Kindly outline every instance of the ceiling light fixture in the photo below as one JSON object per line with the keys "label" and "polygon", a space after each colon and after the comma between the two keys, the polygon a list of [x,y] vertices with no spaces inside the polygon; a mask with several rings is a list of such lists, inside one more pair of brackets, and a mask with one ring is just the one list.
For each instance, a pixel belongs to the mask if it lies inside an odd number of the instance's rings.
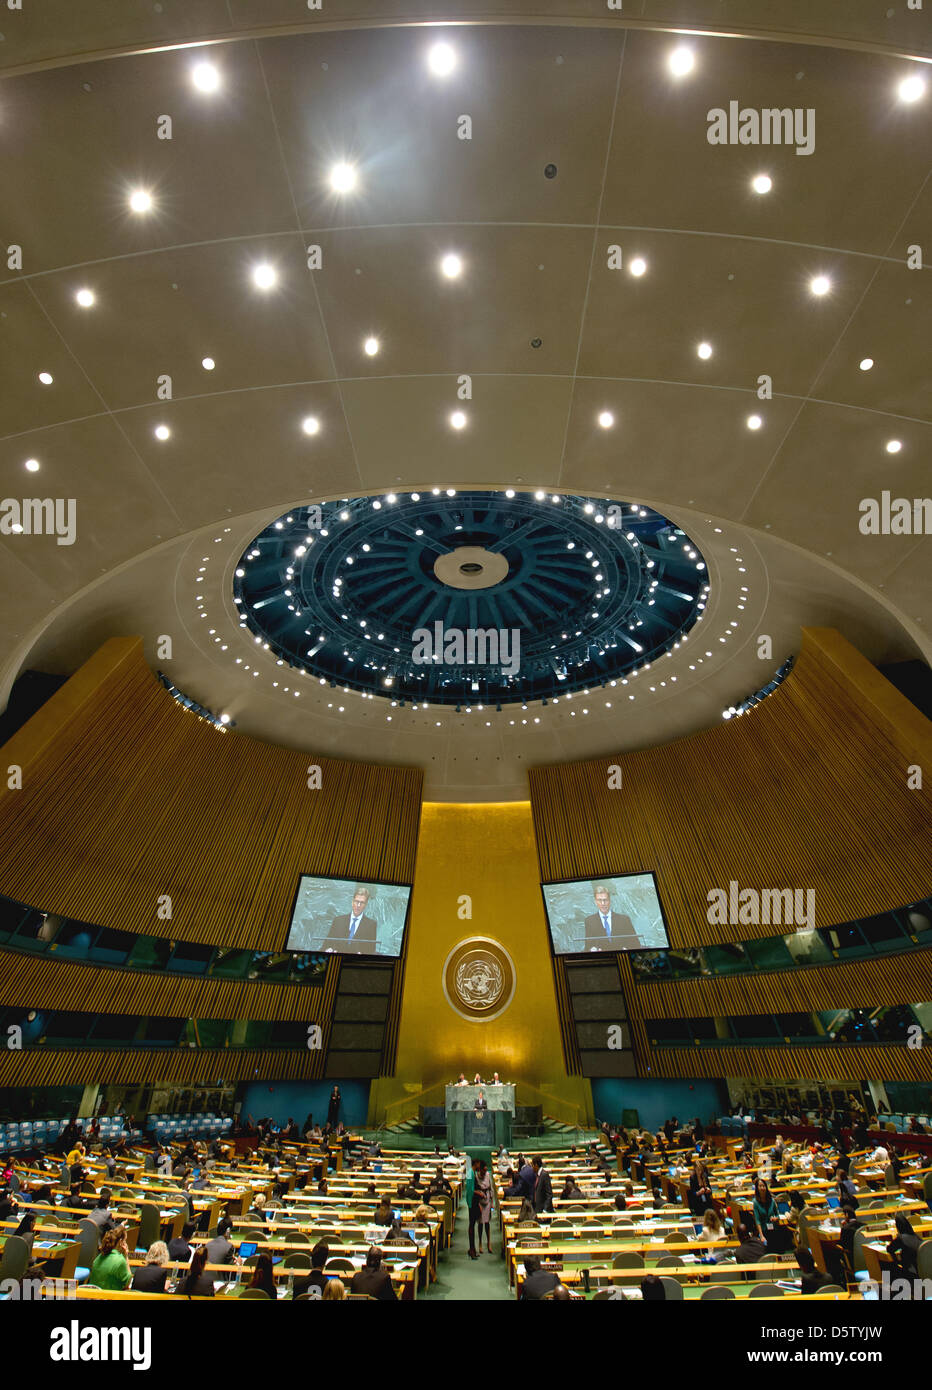
{"label": "ceiling light fixture", "polygon": [[380,346],[378,339],[374,337],[368,337],[364,343],[364,350],[367,356],[373,356],[378,353]]}
{"label": "ceiling light fixture", "polygon": [[647,268],[647,263],[642,257],[636,257],[629,263],[629,272],[632,276],[639,277],[645,273]]}
{"label": "ceiling light fixture", "polygon": [[693,70],[695,63],[695,57],[693,51],[687,47],[681,46],[675,49],[669,54],[667,62],[668,68],[672,75],[676,77],[684,76]]}
{"label": "ceiling light fixture", "polygon": [[444,43],[437,43],[428,52],[427,60],[430,71],[438,76],[446,76],[455,68],[457,59],[454,50],[448,45]]}
{"label": "ceiling light fixture", "polygon": [[817,297],[822,297],[828,294],[831,288],[831,281],[826,275],[816,275],[810,282],[809,288],[811,293]]}
{"label": "ceiling light fixture", "polygon": [[598,417],[598,424],[604,429],[611,428],[614,424],[614,415],[608,411],[602,411]]}
{"label": "ceiling light fixture", "polygon": [[151,195],[146,191],[141,189],[137,189],[132,192],[129,199],[129,207],[134,213],[141,214],[148,212],[152,209],[153,203]]}
{"label": "ceiling light fixture", "polygon": [[310,435],[316,435],[319,431],[320,426],[318,418],[313,416],[307,416],[302,422],[302,429],[305,434]]}
{"label": "ceiling light fixture", "polygon": [[346,162],[339,162],[331,168],[329,179],[332,190],[339,193],[351,192],[357,185],[357,175],[355,169]]}
{"label": "ceiling light fixture", "polygon": [[268,263],[264,262],[257,265],[253,268],[252,275],[253,282],[257,288],[264,289],[268,289],[274,286],[277,282],[278,277],[277,272],[273,266]]}
{"label": "ceiling light fixture", "polygon": [[82,307],[91,307],[95,302],[95,296],[94,292],[87,288],[82,288],[77,291],[75,295],[76,302]]}
{"label": "ceiling light fixture", "polygon": [[448,278],[457,278],[461,273],[463,266],[460,256],[454,253],[449,253],[443,256],[440,266],[442,273]]}
{"label": "ceiling light fixture", "polygon": [[218,69],[211,63],[205,61],[197,64],[191,71],[191,80],[197,90],[208,93],[218,90],[220,83],[220,75]]}
{"label": "ceiling light fixture", "polygon": [[454,411],[450,417],[450,424],[454,429],[459,430],[463,429],[466,424],[467,418],[464,412],[460,411]]}
{"label": "ceiling light fixture", "polygon": [[766,174],[758,174],[752,181],[752,188],[758,195],[763,195],[772,190],[772,180],[770,176]]}

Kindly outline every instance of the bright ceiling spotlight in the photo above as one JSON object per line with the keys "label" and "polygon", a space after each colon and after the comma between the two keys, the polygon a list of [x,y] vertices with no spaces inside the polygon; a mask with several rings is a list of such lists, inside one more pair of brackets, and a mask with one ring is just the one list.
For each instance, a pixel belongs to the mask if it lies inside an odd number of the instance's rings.
{"label": "bright ceiling spotlight", "polygon": [[39,381],[44,385],[49,385],[53,383],[53,378],[50,373],[43,371],[38,374]]}
{"label": "bright ceiling spotlight", "polygon": [[346,162],[339,162],[331,168],[329,179],[331,187],[335,192],[344,193],[352,191],[357,185],[357,174],[355,168]]}
{"label": "bright ceiling spotlight", "polygon": [[213,358],[209,357],[204,357],[201,364],[204,370],[210,371],[214,370],[216,364]]}
{"label": "bright ceiling spotlight", "polygon": [[320,427],[319,420],[313,416],[307,416],[302,422],[302,429],[305,434],[310,435],[316,435],[319,431]]}
{"label": "bright ceiling spotlight", "polygon": [[168,426],[164,424],[161,424],[155,427],[154,432],[156,438],[162,441],[168,440],[171,432]]}
{"label": "bright ceiling spotlight", "polygon": [[826,275],[816,275],[810,282],[810,292],[815,296],[822,297],[829,293],[831,286],[831,281]]}
{"label": "bright ceiling spotlight", "polygon": [[679,46],[670,53],[667,60],[668,68],[672,75],[676,77],[684,76],[693,70],[695,63],[695,57],[693,51],[685,46]]}
{"label": "bright ceiling spotlight", "polygon": [[459,430],[463,429],[466,424],[466,416],[464,412],[460,411],[454,411],[450,417],[450,424],[454,429]]}
{"label": "bright ceiling spotlight", "polygon": [[449,253],[444,255],[441,261],[440,266],[442,273],[448,278],[456,278],[461,274],[463,266],[460,256],[454,253]]}
{"label": "bright ceiling spotlight", "polygon": [[755,414],[748,417],[746,423],[748,428],[755,431],[761,428],[763,422],[761,417]]}
{"label": "bright ceiling spotlight", "polygon": [[447,76],[456,66],[456,54],[450,46],[444,43],[437,43],[429,50],[427,60],[430,71],[438,76]]}
{"label": "bright ceiling spotlight", "polygon": [[753,178],[751,186],[754,192],[760,195],[767,194],[772,188],[772,180],[770,176],[766,174],[759,174]]}
{"label": "bright ceiling spotlight", "polygon": [[40,465],[38,460],[34,458],[30,458],[25,461],[25,467],[27,471],[34,472],[39,471]]}
{"label": "bright ceiling spotlight", "polygon": [[902,441],[895,439],[890,439],[885,446],[888,453],[893,454],[900,452],[902,448]]}
{"label": "bright ceiling spotlight", "polygon": [[909,104],[916,102],[925,94],[925,84],[922,78],[918,76],[909,76],[900,82],[897,89],[899,99],[903,102]]}
{"label": "bright ceiling spotlight", "polygon": [[874,363],[873,359],[869,357],[864,357],[859,364],[860,371],[868,371],[873,367]]}
{"label": "bright ceiling spotlight", "polygon": [[373,356],[378,353],[380,346],[378,339],[374,337],[368,337],[364,343],[364,352],[369,356]]}
{"label": "bright ceiling spotlight", "polygon": [[152,209],[153,201],[150,193],[142,189],[137,189],[132,192],[129,199],[129,207],[134,213],[141,214],[149,212]]}
{"label": "bright ceiling spotlight", "polygon": [[218,90],[220,85],[220,72],[212,63],[204,61],[195,65],[191,72],[191,80],[197,90],[208,93]]}
{"label": "bright ceiling spotlight", "polygon": [[640,277],[646,272],[647,264],[645,260],[640,257],[636,257],[629,263],[629,273],[633,276]]}
{"label": "bright ceiling spotlight", "polygon": [[253,282],[257,288],[264,289],[268,289],[274,286],[277,282],[277,272],[273,266],[266,262],[257,265],[253,268],[252,275]]}
{"label": "bright ceiling spotlight", "polygon": [[602,411],[598,417],[598,424],[604,429],[610,429],[614,424],[614,415],[609,411]]}
{"label": "bright ceiling spotlight", "polygon": [[701,359],[706,360],[712,356],[713,350],[710,344],[706,342],[702,342],[696,347],[697,354]]}
{"label": "bright ceiling spotlight", "polygon": [[75,295],[76,302],[82,307],[91,307],[95,302],[95,297],[94,292],[87,288],[82,288],[77,291]]}

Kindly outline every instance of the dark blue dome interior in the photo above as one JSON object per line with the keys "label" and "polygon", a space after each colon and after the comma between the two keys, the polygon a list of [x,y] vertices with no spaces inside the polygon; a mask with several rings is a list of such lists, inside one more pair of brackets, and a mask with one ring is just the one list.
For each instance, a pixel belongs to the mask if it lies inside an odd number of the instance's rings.
{"label": "dark blue dome interior", "polygon": [[[299,508],[271,524],[250,545],[238,564],[233,592],[244,625],[280,660],[330,683],[405,702],[489,704],[559,698],[562,694],[619,679],[663,654],[690,629],[704,607],[708,584],[704,560],[689,536],[658,513],[638,505],[582,496],[454,490],[364,497]],[[458,579],[457,549],[474,546],[506,571],[500,580],[478,590],[453,587],[434,572],[437,557],[450,556]],[[472,631],[512,634],[500,648],[479,645],[475,662],[436,639]],[[434,641],[435,660],[418,659],[425,631]],[[518,645],[520,662],[505,659]]]}

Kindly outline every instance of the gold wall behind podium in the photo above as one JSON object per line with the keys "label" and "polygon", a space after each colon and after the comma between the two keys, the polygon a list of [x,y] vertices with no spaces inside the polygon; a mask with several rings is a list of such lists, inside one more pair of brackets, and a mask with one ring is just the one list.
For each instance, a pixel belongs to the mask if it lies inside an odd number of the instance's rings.
{"label": "gold wall behind podium", "polygon": [[[409,932],[395,1076],[372,1082],[370,1119],[398,1119],[405,1110],[416,1113],[416,1104],[443,1104],[443,1085],[462,1071],[488,1075],[497,1068],[504,1079],[518,1081],[517,1104],[542,1105],[545,1112],[561,1118],[592,1109],[589,1083],[566,1075],[559,1028],[547,927],[543,908],[529,803],[468,805],[426,803],[422,809]],[[444,997],[442,976],[445,959],[459,941],[474,936],[491,937],[505,948],[514,963],[517,984],[510,1006],[497,1018],[480,1023],[461,1018]],[[466,894],[471,900],[471,918],[461,919],[459,899]]]}

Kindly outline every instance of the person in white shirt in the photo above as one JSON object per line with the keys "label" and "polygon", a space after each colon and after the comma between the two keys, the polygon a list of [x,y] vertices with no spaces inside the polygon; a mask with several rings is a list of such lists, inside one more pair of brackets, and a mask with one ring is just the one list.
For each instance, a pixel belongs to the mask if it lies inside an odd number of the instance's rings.
{"label": "person in white shirt", "polygon": [[889,1151],[882,1145],[878,1145],[876,1149],[869,1155],[869,1161],[879,1163],[886,1165],[889,1161]]}

